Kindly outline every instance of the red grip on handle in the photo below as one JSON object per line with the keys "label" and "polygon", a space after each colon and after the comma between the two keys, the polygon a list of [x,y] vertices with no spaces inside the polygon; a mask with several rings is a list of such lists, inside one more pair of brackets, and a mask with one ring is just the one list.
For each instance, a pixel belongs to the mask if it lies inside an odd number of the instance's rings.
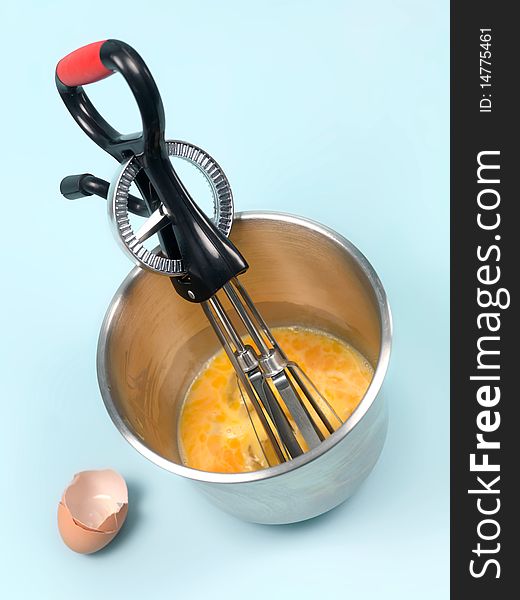
{"label": "red grip on handle", "polygon": [[101,61],[100,56],[100,49],[106,40],[92,43],[82,47],[72,52],[59,61],[56,70],[57,77],[66,86],[72,87],[84,85],[101,80],[113,74],[113,72],[105,67]]}

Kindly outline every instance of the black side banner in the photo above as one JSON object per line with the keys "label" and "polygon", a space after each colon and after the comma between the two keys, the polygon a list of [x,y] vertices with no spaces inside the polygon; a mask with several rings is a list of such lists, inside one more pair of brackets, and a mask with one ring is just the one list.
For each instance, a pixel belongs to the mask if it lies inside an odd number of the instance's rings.
{"label": "black side banner", "polygon": [[520,497],[516,491],[520,483],[520,396],[519,392],[520,366],[518,303],[518,279],[520,275],[520,168],[518,103],[519,86],[520,30],[514,15],[515,3],[452,0],[451,13],[451,362],[451,595],[452,599],[495,600],[517,597],[520,571],[520,548],[519,541]]}

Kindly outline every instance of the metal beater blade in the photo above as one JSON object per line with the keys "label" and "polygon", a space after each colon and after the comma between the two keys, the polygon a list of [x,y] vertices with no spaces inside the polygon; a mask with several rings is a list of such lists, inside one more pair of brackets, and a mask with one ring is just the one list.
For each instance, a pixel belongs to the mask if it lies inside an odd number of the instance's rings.
{"label": "metal beater blade", "polygon": [[[245,289],[236,277],[222,287],[223,291],[233,310],[235,318],[252,340],[252,344],[245,344],[219,298],[215,295],[202,305],[205,313],[227,354],[237,374],[240,386],[251,403],[265,432],[264,436],[254,429],[258,439],[266,438],[272,448],[278,462],[289,460],[318,445],[329,434],[343,422],[298,365],[288,360]],[[336,427],[330,422],[336,420]]]}

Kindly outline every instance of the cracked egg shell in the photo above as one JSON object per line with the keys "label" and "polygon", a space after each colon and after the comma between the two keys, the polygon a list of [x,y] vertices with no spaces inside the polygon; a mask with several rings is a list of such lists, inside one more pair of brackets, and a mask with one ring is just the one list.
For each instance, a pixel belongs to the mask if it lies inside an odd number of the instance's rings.
{"label": "cracked egg shell", "polygon": [[110,469],[100,470],[83,471],[75,475],[72,481],[65,490],[58,506],[58,526],[61,537],[67,546],[75,552],[86,554],[94,553],[107,545],[119,532],[126,518],[128,505],[128,493],[125,481],[120,474]]}

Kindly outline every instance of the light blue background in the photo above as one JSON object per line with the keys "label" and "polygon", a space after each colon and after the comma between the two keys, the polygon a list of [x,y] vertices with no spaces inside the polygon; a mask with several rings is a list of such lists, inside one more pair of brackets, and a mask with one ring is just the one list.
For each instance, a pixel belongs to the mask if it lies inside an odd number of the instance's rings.
{"label": "light blue background", "polygon": [[[2,2],[2,179],[1,422],[0,597],[7,599],[213,598],[218,599],[340,598],[437,600],[448,597],[449,524],[448,403],[448,1],[427,0],[200,2]],[[302,214],[331,226],[352,240],[371,260],[388,290],[395,321],[395,346],[385,390],[390,402],[391,422],[386,446],[376,469],[354,499],[324,517],[297,526],[265,527],[242,523],[210,506],[188,483],[150,464],[128,445],[112,425],[102,405],[95,375],[96,338],[109,299],[131,266],[114,244],[101,199],[66,202],[57,189],[63,175],[87,171],[110,179],[116,164],[82,134],[62,105],[52,81],[56,60],[82,44],[109,37],[121,38],[140,50],[156,78],[166,106],[168,135],[200,144],[219,160],[232,182],[238,209],[275,209]],[[56,509],[62,490],[77,470],[113,466],[128,479],[131,494],[129,519],[121,536],[106,550],[90,557],[75,555],[62,544],[56,528]],[[110,120],[128,132],[138,128],[137,112],[121,79],[114,77],[89,90]]]}

